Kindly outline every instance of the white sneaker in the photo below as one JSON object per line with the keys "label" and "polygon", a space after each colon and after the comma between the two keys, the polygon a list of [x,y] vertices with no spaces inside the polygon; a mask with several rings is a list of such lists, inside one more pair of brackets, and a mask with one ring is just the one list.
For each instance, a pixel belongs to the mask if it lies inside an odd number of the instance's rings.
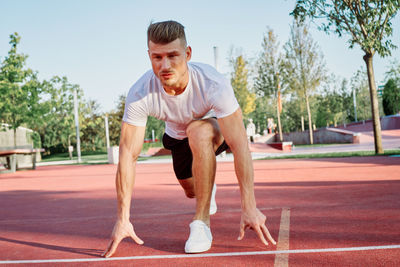
{"label": "white sneaker", "polygon": [[217,211],[217,206],[215,198],[217,188],[216,184],[214,184],[211,197],[210,204],[210,209],[209,213],[210,215],[214,215]]}
{"label": "white sneaker", "polygon": [[199,253],[204,252],[210,249],[211,248],[212,240],[212,236],[210,228],[202,221],[200,220],[194,220],[190,225],[190,235],[185,245],[185,252],[188,253]]}

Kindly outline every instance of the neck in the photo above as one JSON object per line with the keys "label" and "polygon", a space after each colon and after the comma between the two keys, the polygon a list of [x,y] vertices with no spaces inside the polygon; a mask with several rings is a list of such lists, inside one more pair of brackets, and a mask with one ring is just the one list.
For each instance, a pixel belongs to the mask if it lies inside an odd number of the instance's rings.
{"label": "neck", "polygon": [[179,95],[183,93],[185,91],[186,87],[184,88],[176,88],[168,87],[164,87],[165,92],[169,95],[173,95],[174,96]]}
{"label": "neck", "polygon": [[182,94],[185,90],[189,82],[189,76],[188,71],[186,71],[183,76],[182,80],[178,83],[174,85],[169,86],[167,85],[163,85],[164,90],[168,95],[172,95],[174,96]]}

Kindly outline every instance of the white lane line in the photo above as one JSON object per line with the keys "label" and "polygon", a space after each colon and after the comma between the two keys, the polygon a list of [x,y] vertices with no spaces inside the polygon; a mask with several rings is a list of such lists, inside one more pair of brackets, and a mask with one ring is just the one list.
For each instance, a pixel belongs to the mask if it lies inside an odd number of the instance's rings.
{"label": "white lane line", "polygon": [[[289,249],[289,243],[290,221],[290,209],[286,208],[283,208],[281,214],[281,219],[278,238],[277,249],[279,251],[288,251]],[[279,253],[281,254],[276,254],[274,263],[274,267],[288,267],[288,262],[289,254],[285,253]]]}
{"label": "white lane line", "polygon": [[357,247],[337,248],[315,249],[282,250],[278,251],[262,251],[240,252],[215,253],[197,254],[186,254],[164,255],[140,256],[124,257],[102,258],[92,258],[70,259],[60,259],[38,260],[10,260],[0,261],[0,264],[16,264],[39,263],[60,263],[83,262],[98,262],[111,261],[134,260],[168,259],[187,258],[196,258],[219,257],[247,256],[263,255],[286,254],[318,253],[344,252],[359,251],[379,250],[394,249],[400,249],[400,245],[386,245],[382,246],[371,246]]}

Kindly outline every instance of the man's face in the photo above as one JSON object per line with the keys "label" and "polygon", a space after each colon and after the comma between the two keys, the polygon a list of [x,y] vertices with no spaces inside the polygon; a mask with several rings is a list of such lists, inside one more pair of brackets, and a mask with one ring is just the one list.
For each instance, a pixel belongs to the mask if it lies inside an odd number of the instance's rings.
{"label": "man's face", "polygon": [[160,80],[165,90],[174,89],[183,89],[186,87],[188,80],[188,70],[187,63],[191,57],[191,48],[188,46],[187,48],[184,44],[179,38],[167,44],[156,44],[149,40],[149,48],[148,52],[152,64],[152,68],[155,74]]}

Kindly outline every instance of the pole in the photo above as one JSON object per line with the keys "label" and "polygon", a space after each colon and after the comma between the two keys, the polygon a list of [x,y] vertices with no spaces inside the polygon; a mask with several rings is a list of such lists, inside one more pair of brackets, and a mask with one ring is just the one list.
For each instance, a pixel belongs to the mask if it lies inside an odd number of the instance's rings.
{"label": "pole", "polygon": [[280,91],[281,85],[280,87],[279,73],[276,73],[277,79],[277,112],[278,126],[279,138],[280,142],[283,142],[282,129],[280,116],[281,110],[281,98]]}
{"label": "pole", "polygon": [[359,121],[357,119],[357,110],[356,95],[356,91],[354,87],[353,90],[353,102],[354,108],[355,122]]}
{"label": "pole", "polygon": [[217,71],[218,71],[218,66],[219,68],[218,63],[218,47],[216,46],[213,47],[214,53],[214,66]]}
{"label": "pole", "polygon": [[80,143],[79,124],[78,107],[77,90],[75,87],[74,92],[74,109],[75,117],[76,133],[76,137],[77,145],[76,143],[77,149],[78,163],[82,162],[81,161],[81,154]]}
{"label": "pole", "polygon": [[[213,47],[214,55],[214,66],[217,71],[218,71],[218,56],[219,58],[218,51],[218,47],[216,46]],[[224,151],[220,154],[222,158],[225,158],[226,156],[226,151]]]}
{"label": "pole", "polygon": [[107,152],[109,147],[110,147],[109,134],[108,116],[108,114],[106,114],[105,117],[105,124],[106,138],[106,142]]}

